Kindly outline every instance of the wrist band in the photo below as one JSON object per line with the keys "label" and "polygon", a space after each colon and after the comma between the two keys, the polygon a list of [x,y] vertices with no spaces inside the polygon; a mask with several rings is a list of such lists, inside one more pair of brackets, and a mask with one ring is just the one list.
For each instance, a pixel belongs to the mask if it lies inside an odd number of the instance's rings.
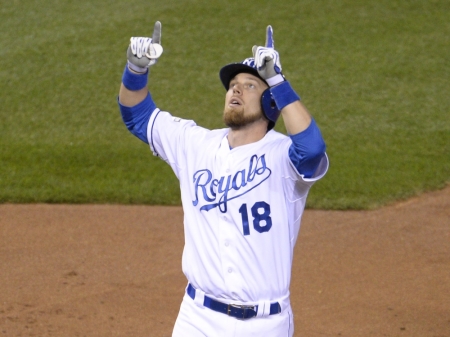
{"label": "wrist band", "polygon": [[281,111],[284,107],[300,99],[299,95],[293,89],[288,81],[285,81],[281,83],[280,84],[270,88],[270,91],[278,109]]}
{"label": "wrist band", "polygon": [[123,73],[122,82],[123,84],[128,90],[135,91],[145,88],[147,86],[148,78],[148,71],[142,74],[137,74],[132,72],[128,67],[128,65],[126,65]]}
{"label": "wrist band", "polygon": [[282,74],[278,74],[270,78],[266,79],[267,84],[271,87],[275,86],[286,80]]}
{"label": "wrist band", "polygon": [[140,67],[136,65],[129,61],[127,63],[129,69],[133,72],[138,74],[142,74],[147,73],[148,68],[146,68]]}

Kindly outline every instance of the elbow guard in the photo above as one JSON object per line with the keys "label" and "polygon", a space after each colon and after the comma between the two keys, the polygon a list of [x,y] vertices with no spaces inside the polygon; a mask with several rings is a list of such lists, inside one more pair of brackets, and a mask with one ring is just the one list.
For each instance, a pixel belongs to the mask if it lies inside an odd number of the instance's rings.
{"label": "elbow guard", "polygon": [[325,154],[326,146],[320,131],[313,118],[307,129],[295,135],[291,135],[292,144],[289,149],[289,156],[291,161],[299,173],[304,175],[305,178],[311,178],[317,169],[324,154]]}
{"label": "elbow guard", "polygon": [[118,102],[123,121],[129,131],[135,136],[144,142],[148,144],[147,132],[147,128],[150,117],[152,113],[156,108],[156,105],[153,101],[149,92],[145,99],[140,103],[132,107],[128,107],[124,106]]}

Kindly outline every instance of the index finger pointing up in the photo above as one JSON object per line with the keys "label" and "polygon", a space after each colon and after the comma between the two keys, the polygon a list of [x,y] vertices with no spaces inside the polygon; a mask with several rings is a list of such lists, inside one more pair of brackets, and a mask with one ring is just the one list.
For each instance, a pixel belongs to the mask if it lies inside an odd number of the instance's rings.
{"label": "index finger pointing up", "polygon": [[157,21],[154,26],[154,29],[152,39],[152,43],[162,44],[161,43],[161,23],[158,21]]}
{"label": "index finger pointing up", "polygon": [[273,30],[271,26],[272,25],[268,25],[266,31],[266,40],[265,47],[274,48],[273,31]]}

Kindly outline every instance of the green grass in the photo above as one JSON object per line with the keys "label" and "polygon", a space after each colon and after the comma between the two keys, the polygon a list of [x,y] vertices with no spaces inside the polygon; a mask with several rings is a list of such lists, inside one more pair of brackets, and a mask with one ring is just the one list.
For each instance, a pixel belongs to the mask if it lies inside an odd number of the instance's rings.
{"label": "green grass", "polygon": [[[198,124],[210,128],[222,127],[221,116],[224,92],[218,79],[218,71],[224,64],[250,57],[252,45],[264,43],[266,24],[274,26],[275,44],[280,53],[284,72],[316,119],[326,140],[331,164],[327,176],[312,188],[308,202],[309,208],[352,209],[373,208],[449,184],[450,160],[450,65],[448,61],[450,46],[450,5],[449,1],[385,0],[374,2],[353,0],[341,1],[186,1],[145,2],[139,1],[49,1],[16,0],[3,3],[0,9],[0,85],[0,202],[115,203],[179,204],[178,182],[168,165],[152,155],[147,146],[129,134],[122,122],[116,100],[125,59],[126,48],[130,36],[151,35],[154,21],[161,20],[164,52],[158,64],[151,68],[150,89],[158,106],[178,116],[195,120]],[[281,119],[276,129],[285,132]]]}
{"label": "green grass", "polygon": [[[92,150],[92,143],[88,145],[69,145],[65,147],[49,145],[31,146],[26,149],[20,145],[16,145],[14,154],[2,155],[8,162],[8,173],[10,181],[2,190],[2,194],[6,200],[16,202],[34,202],[97,203],[105,202],[118,203],[176,204],[180,200],[177,194],[178,188],[178,182],[170,167],[160,160],[153,162],[152,167],[144,168],[149,159],[144,156],[147,147],[136,146],[132,149],[123,146],[113,147],[104,144],[97,146],[95,151]],[[33,166],[24,167],[23,163],[33,163]],[[140,169],[136,171],[136,163]]]}

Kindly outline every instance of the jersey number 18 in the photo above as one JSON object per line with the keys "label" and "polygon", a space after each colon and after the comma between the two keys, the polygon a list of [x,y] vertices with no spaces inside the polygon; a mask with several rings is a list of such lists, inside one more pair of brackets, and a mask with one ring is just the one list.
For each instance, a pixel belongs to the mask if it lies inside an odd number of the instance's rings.
{"label": "jersey number 18", "polygon": [[[268,232],[272,226],[272,220],[270,216],[270,205],[263,201],[259,201],[254,204],[251,208],[251,213],[253,217],[253,226],[256,231],[260,233]],[[247,204],[244,203],[239,209],[239,213],[241,214],[243,229],[243,235],[250,235],[249,221],[249,217],[248,213]]]}

